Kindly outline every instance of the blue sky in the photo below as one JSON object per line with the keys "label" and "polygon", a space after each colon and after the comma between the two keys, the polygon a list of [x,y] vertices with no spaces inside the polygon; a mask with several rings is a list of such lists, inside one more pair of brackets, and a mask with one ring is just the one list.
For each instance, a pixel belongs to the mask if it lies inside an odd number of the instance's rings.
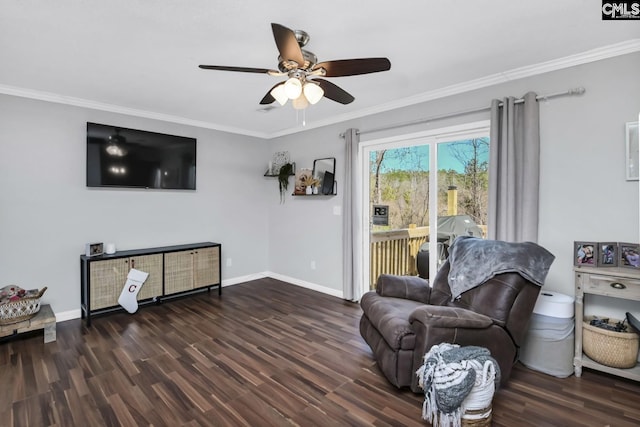
{"label": "blue sky", "polygon": [[[392,170],[416,170],[429,171],[429,145],[420,145],[407,148],[388,150],[383,161],[382,168],[382,173]],[[464,171],[464,165],[452,154],[451,145],[448,143],[441,143],[438,147],[438,168],[446,170],[452,169],[460,173]],[[488,149],[480,156],[480,161],[488,161]],[[396,157],[393,153],[405,151],[404,159]],[[372,151],[370,160],[375,159],[375,153]],[[463,149],[463,145],[457,144],[458,149]],[[464,141],[453,141],[455,142],[465,142]]]}

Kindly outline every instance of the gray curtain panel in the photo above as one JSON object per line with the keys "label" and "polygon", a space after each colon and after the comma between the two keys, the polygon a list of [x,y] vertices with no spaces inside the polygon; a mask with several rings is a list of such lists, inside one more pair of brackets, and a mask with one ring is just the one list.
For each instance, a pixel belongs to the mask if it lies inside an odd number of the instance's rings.
{"label": "gray curtain panel", "polygon": [[345,133],[345,162],[343,208],[343,298],[352,301],[360,300],[362,285],[362,255],[361,244],[362,217],[359,200],[361,192],[358,173],[360,168],[358,154],[359,136],[356,129],[350,128]]}
{"label": "gray curtain panel", "polygon": [[535,93],[529,92],[524,97],[524,102],[516,102],[515,98],[509,97],[502,100],[493,100],[491,106],[489,184],[488,238],[512,242],[521,242],[526,241],[537,242],[538,236],[539,170],[539,152],[540,148],[539,127],[539,106]]}

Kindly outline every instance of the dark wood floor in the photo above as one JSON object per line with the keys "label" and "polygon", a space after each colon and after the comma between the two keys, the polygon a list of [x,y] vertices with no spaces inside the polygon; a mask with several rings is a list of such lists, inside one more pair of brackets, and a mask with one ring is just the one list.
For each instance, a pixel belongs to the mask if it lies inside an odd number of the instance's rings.
{"label": "dark wood floor", "polygon": [[[369,349],[357,332],[361,312],[358,305],[271,279],[264,279],[225,288],[220,298],[215,291],[143,308],[134,315],[119,313],[95,318],[90,329],[79,320],[58,323],[57,342],[44,344],[41,331],[0,343],[0,426],[16,426],[272,426],[425,426],[421,416],[422,396],[391,387],[378,370]],[[509,384],[497,392],[494,401],[494,426],[640,426],[640,384],[588,370],[579,378],[557,379],[517,365]]]}

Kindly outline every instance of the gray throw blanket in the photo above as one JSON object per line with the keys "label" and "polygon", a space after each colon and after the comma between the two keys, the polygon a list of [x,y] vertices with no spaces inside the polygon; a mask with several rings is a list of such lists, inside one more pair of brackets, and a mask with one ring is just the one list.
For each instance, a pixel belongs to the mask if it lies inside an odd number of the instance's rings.
{"label": "gray throw blanket", "polygon": [[498,364],[491,356],[489,350],[483,347],[473,346],[460,347],[456,344],[443,343],[438,345],[434,345],[424,357],[424,364],[416,373],[419,379],[419,386],[424,390],[425,398],[423,409],[423,418],[436,426],[461,426],[462,404],[476,383],[477,370],[482,372],[484,364],[488,362],[493,364],[495,371],[494,383],[496,388],[500,381],[500,372]]}
{"label": "gray throw blanket", "polygon": [[526,279],[539,286],[543,285],[549,269],[556,257],[542,247],[532,242],[523,242],[519,243],[490,240],[467,236],[458,236],[449,250],[450,271],[448,277],[453,300],[464,292],[480,285],[498,274],[513,272],[518,273]]}

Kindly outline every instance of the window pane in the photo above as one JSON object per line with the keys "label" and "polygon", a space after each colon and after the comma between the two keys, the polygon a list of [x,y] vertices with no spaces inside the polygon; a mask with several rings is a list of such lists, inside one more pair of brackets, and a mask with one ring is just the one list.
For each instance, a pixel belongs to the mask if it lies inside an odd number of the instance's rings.
{"label": "window pane", "polygon": [[439,216],[466,215],[476,224],[482,228],[484,237],[486,236],[488,189],[489,137],[482,137],[442,143],[438,144],[438,212]]}
{"label": "window pane", "polygon": [[428,241],[429,201],[429,145],[416,145],[408,147],[383,149],[369,152],[369,209],[371,221],[370,228],[370,288],[372,289],[379,274],[418,275],[416,255],[423,244]]}
{"label": "window pane", "polygon": [[424,144],[415,146],[374,151],[370,152],[370,206],[383,204],[389,206],[389,222],[387,226],[374,225],[373,231],[400,229],[416,226],[428,226],[429,174],[429,146]]}

